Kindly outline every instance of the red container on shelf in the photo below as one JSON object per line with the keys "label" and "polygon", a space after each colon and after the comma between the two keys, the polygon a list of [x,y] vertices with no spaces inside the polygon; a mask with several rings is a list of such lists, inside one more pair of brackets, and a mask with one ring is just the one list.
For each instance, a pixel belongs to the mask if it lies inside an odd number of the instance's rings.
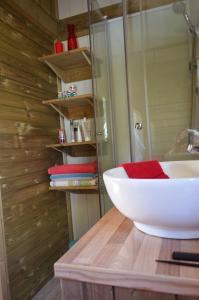
{"label": "red container on shelf", "polygon": [[67,29],[68,27],[68,50],[72,50],[78,48],[77,39],[75,33],[75,25],[73,24],[68,24]]}
{"label": "red container on shelf", "polygon": [[57,40],[54,46],[55,46],[55,53],[60,53],[64,51],[63,43],[59,40]]}

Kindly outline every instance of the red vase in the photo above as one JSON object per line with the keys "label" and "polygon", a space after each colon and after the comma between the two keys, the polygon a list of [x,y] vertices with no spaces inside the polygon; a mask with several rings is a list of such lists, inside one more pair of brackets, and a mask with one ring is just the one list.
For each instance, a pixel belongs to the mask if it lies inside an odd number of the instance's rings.
{"label": "red vase", "polygon": [[60,53],[64,51],[63,44],[61,41],[57,40],[55,44],[55,53]]}
{"label": "red vase", "polygon": [[77,39],[75,33],[75,25],[73,24],[68,24],[67,28],[68,26],[68,50],[72,50],[78,48]]}

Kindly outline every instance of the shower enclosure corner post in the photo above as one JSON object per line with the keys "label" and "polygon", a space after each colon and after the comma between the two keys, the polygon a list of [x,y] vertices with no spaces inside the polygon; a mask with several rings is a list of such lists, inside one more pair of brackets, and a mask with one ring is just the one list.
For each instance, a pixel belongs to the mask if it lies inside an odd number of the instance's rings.
{"label": "shower enclosure corner post", "polygon": [[99,171],[100,169],[99,159],[98,159],[100,151],[99,150],[99,145],[97,142],[97,135],[96,120],[97,116],[96,105],[95,91],[94,84],[94,78],[95,74],[94,65],[94,61],[93,48],[94,44],[92,40],[92,36],[93,37],[91,28],[92,20],[91,14],[92,12],[92,0],[87,0],[88,17],[89,21],[89,40],[91,55],[91,64],[92,80],[91,78],[92,86],[92,91],[94,106],[94,120],[95,128],[96,146],[97,163],[98,169],[98,181],[99,199],[99,204],[100,214],[100,218],[102,217],[103,213],[102,213],[104,210],[102,206],[101,196],[100,187],[101,186],[100,181]]}
{"label": "shower enclosure corner post", "polygon": [[126,84],[127,92],[127,98],[128,116],[128,120],[129,126],[128,131],[129,129],[130,147],[130,155],[131,161],[134,161],[135,159],[135,155],[133,147],[134,140],[135,142],[133,127],[134,129],[134,122],[133,117],[131,113],[130,97],[129,84],[129,78],[128,73],[129,75],[128,68],[128,49],[127,51],[128,43],[128,32],[127,17],[128,19],[127,12],[127,6],[128,0],[122,0],[123,14],[123,22],[124,42],[124,47],[125,67]]}
{"label": "shower enclosure corner post", "polygon": [[94,103],[95,119],[96,138],[98,169],[98,177],[101,216],[104,214],[111,203],[107,195],[102,176],[104,171],[115,166],[114,141],[112,123],[111,93],[110,86],[110,76],[109,74],[110,70],[108,53],[107,26],[107,21],[105,17],[102,13],[96,0],[87,0],[89,15],[89,21],[90,41],[92,64],[92,87]]}

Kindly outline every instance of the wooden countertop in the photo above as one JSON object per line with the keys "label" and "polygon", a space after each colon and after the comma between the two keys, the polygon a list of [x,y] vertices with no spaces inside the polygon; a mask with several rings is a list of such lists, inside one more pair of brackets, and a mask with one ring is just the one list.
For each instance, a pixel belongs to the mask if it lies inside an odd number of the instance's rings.
{"label": "wooden countertop", "polygon": [[55,276],[61,278],[108,285],[139,289],[144,289],[158,292],[162,292],[182,295],[199,296],[199,268],[163,264],[155,262],[156,258],[167,259],[171,258],[172,251],[184,251],[199,252],[199,240],[176,240],[159,238],[147,235],[136,229],[132,222],[126,218],[114,207],[94,226],[63,256],[55,263]]}

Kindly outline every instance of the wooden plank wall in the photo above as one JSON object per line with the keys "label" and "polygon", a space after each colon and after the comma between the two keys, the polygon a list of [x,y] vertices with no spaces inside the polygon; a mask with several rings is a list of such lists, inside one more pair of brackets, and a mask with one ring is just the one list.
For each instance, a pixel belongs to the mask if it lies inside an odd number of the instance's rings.
{"label": "wooden plank wall", "polygon": [[38,57],[51,52],[53,47],[53,39],[34,22],[27,19],[17,11],[14,10],[13,1],[7,1],[1,0],[0,5],[0,128],[0,175],[2,191],[3,217],[5,232],[8,269],[12,299],[30,299],[40,288],[53,273],[53,264],[65,251],[67,247],[67,216],[64,192],[48,192],[48,184],[47,168],[55,162],[61,162],[61,155],[45,148],[46,144],[56,142],[57,129],[59,125],[58,115],[51,109],[41,104],[42,100],[56,97],[56,78],[49,68],[38,61]]}
{"label": "wooden plank wall", "polygon": [[5,242],[5,238],[3,222],[3,211],[2,206],[1,189],[0,191],[0,299],[5,300],[10,300],[10,296],[8,279],[7,260],[6,253]]}
{"label": "wooden plank wall", "polygon": [[[27,26],[31,27],[32,23],[36,24],[36,26],[42,30],[45,30],[45,34],[54,38],[54,39],[57,38],[57,35],[59,23],[55,17],[57,13],[57,9],[56,8],[57,4],[57,0],[48,0],[44,1],[40,0],[0,0],[1,6],[13,12],[11,13],[17,16],[21,14],[21,18],[25,18]],[[54,3],[54,5],[51,4]],[[54,6],[54,11],[53,9]]]}

